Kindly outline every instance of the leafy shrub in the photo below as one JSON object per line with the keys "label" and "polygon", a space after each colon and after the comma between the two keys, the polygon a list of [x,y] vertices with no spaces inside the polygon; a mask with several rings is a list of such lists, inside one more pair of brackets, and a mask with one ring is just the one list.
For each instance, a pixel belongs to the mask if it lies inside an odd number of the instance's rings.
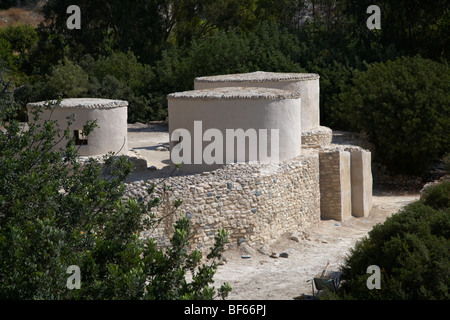
{"label": "leafy shrub", "polygon": [[153,73],[150,66],[140,63],[132,52],[127,53],[119,52],[115,52],[108,56],[99,57],[94,63],[91,70],[88,69],[89,63],[86,62],[90,56],[85,57],[84,61],[79,62],[82,67],[84,62],[84,68],[90,75],[95,77],[98,79],[102,79],[109,75],[114,77],[139,95],[148,91],[150,84],[154,77]]}
{"label": "leafy shrub", "polygon": [[194,42],[191,47],[188,58],[189,68],[192,73],[191,76],[198,76],[247,72],[262,70],[263,71],[295,72],[301,70],[299,65],[295,63],[295,56],[299,54],[299,46],[298,41],[293,35],[280,31],[277,25],[262,23],[257,26],[253,32],[246,33],[240,30],[217,33]]}
{"label": "leafy shrub", "polygon": [[195,40],[187,47],[181,47],[175,46],[163,52],[162,58],[157,64],[155,73],[157,78],[157,94],[155,94],[155,101],[159,102],[159,109],[167,109],[166,95],[173,92],[189,90],[193,89],[195,77],[223,74],[241,73],[259,71],[288,72],[299,72],[304,70],[295,61],[300,52],[299,42],[293,35],[279,30],[277,25],[265,23],[259,23],[252,32],[245,32],[239,29],[227,31],[219,31]]}
{"label": "leafy shrub", "polygon": [[[17,78],[15,73],[10,71],[7,63],[3,61],[1,57],[0,58],[0,119],[9,120],[12,115],[8,110],[12,108],[16,108],[17,105],[20,105],[16,102],[14,91]],[[22,121],[26,120],[26,111],[21,108],[18,113],[14,113],[14,116]],[[1,45],[1,38],[0,43]]]}
{"label": "leafy shrub", "polygon": [[334,61],[332,63],[324,65],[311,63],[308,63],[306,68],[311,72],[319,74],[320,78],[320,97],[319,101],[320,105],[320,119],[321,125],[327,126],[337,130],[346,130],[351,127],[346,116],[343,116],[342,109],[342,105],[339,100],[339,95],[347,90],[352,84],[353,77],[357,69],[345,64]]}
{"label": "leafy shrub", "polygon": [[[396,214],[390,217],[382,224],[378,224],[369,232],[368,236],[359,241],[351,251],[342,269],[345,281],[342,286],[341,298],[350,299],[449,299],[448,287],[450,280],[450,210],[448,206],[439,211],[427,205],[431,202],[435,204],[431,198],[426,198],[409,205]],[[381,289],[368,290],[366,283],[369,276],[366,272],[369,265],[378,265],[381,270]],[[431,187],[429,191],[432,194],[440,194],[440,198],[448,198],[449,194],[448,186]]]}
{"label": "leafy shrub", "polygon": [[38,40],[38,36],[36,31],[32,26],[26,25],[20,25],[16,26],[11,26],[4,28],[0,28],[0,59],[4,60],[7,64],[7,69],[9,70],[12,83],[17,86],[21,86],[28,79],[28,75],[26,71],[30,54],[36,47]]}
{"label": "leafy shrub", "polygon": [[445,173],[450,175],[450,152],[446,154],[440,159],[440,163],[439,165],[440,169],[444,171]]}
{"label": "leafy shrub", "polygon": [[450,181],[444,181],[431,188],[427,188],[424,193],[421,197],[421,201],[425,204],[437,210],[442,209],[450,208]]}
{"label": "leafy shrub", "polygon": [[138,121],[144,123],[151,120],[160,120],[165,118],[165,115],[155,108],[151,100],[152,97],[150,93],[152,91],[153,81],[155,76],[150,66],[140,63],[132,52],[125,53],[119,52],[115,52],[108,56],[100,57],[95,61],[90,56],[84,57],[80,63],[84,70],[89,73],[92,84],[89,88],[87,95],[94,97],[126,100],[129,102],[128,113],[128,121],[132,123]]}
{"label": "leafy shrub", "polygon": [[53,99],[59,96],[66,98],[78,98],[88,91],[89,83],[89,75],[78,65],[65,58],[65,59],[52,69],[50,76],[47,78],[46,89],[51,93],[53,97],[47,97]]}
{"label": "leafy shrub", "polygon": [[0,28],[0,38],[4,39],[10,43],[13,50],[20,54],[24,54],[29,50],[37,43],[38,39],[38,35],[36,30],[33,26],[27,25],[19,25],[17,26],[9,26],[5,28]]}
{"label": "leafy shrub", "polygon": [[[224,299],[231,288],[226,283],[218,290],[210,286],[217,267],[216,259],[220,257],[227,239],[223,229],[218,232],[215,244],[207,257],[209,264],[201,263],[201,254],[195,250],[188,250],[190,231],[189,219],[182,217],[173,225],[175,232],[169,248],[162,248],[152,239],[145,240],[139,237],[141,232],[155,227],[160,219],[151,214],[152,208],[162,203],[158,197],[146,202],[133,199],[123,200],[125,187],[124,182],[133,165],[122,156],[117,158],[111,154],[104,156],[105,168],[92,158],[84,167],[76,162],[77,150],[73,138],[62,150],[52,150],[56,139],[70,136],[70,124],[74,118],[68,120],[67,129],[57,128],[53,120],[47,118],[42,126],[30,124],[28,132],[16,121],[4,122],[8,118],[14,118],[15,108],[1,100],[0,126],[4,128],[0,133],[0,299],[211,299],[217,294]],[[69,290],[66,285],[69,276],[66,272],[70,265],[79,266],[81,271],[81,289]],[[82,130],[87,136],[95,127],[95,122],[88,122]],[[156,186],[152,184],[147,190],[152,196]],[[182,202],[176,201],[173,205],[176,209]],[[189,271],[192,276],[191,282],[186,278]],[[42,116],[38,109],[34,117]]]}
{"label": "leafy shrub", "polygon": [[436,159],[450,149],[450,120],[448,116],[450,112],[450,69],[447,63],[440,63],[418,57],[404,57],[384,63],[372,63],[365,72],[358,72],[353,79],[353,87],[340,95],[341,103],[346,106],[341,115],[352,126],[349,128],[367,132],[371,141],[375,144],[381,161],[395,172],[413,174],[420,174],[424,172],[432,160]]}
{"label": "leafy shrub", "polygon": [[14,64],[15,58],[13,52],[11,48],[11,44],[6,40],[2,38],[0,38],[0,59],[2,59],[2,65],[3,63],[7,64],[8,68],[10,69],[15,67]]}
{"label": "leafy shrub", "polygon": [[154,74],[150,66],[141,64],[132,53],[115,52],[108,56],[100,57],[96,60],[89,55],[84,56],[78,63],[66,57],[50,69],[50,75],[36,78],[33,83],[29,82],[17,94],[18,99],[24,104],[33,101],[52,100],[58,97],[69,98],[89,97],[125,100],[129,102],[128,111],[128,121],[132,123],[138,121],[143,122],[164,119],[166,114],[153,106],[157,105],[152,100],[151,89]]}

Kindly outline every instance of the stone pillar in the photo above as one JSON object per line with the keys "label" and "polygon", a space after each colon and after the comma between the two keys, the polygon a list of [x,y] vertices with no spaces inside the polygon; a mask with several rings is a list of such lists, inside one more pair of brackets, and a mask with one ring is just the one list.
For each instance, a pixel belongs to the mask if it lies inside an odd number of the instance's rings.
{"label": "stone pillar", "polygon": [[351,216],[351,195],[352,197],[351,190],[350,153],[346,151],[336,151],[332,152],[319,152],[320,170],[320,182],[321,204],[321,219],[331,219],[339,221],[342,221]]}
{"label": "stone pillar", "polygon": [[351,183],[352,215],[356,217],[367,217],[371,211],[372,205],[372,183],[371,160],[371,152],[360,150],[360,151],[351,151]]}

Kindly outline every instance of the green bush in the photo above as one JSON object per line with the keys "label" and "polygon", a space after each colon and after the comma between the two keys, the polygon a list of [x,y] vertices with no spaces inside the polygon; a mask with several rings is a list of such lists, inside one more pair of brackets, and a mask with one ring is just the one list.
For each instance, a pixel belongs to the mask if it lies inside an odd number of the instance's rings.
{"label": "green bush", "polygon": [[47,97],[54,99],[60,96],[66,98],[78,98],[88,91],[89,87],[89,75],[79,66],[66,58],[51,70],[51,74],[47,78],[46,85],[46,89],[51,93],[53,97]]}
{"label": "green bush", "polygon": [[12,113],[8,111],[15,106],[15,102],[13,93],[11,93],[10,88],[10,83],[13,81],[9,77],[9,71],[7,67],[7,63],[6,63],[0,58],[0,107],[1,105],[0,112],[0,119],[8,120]]}
{"label": "green bush", "polygon": [[347,90],[352,84],[353,77],[357,69],[345,64],[334,61],[333,62],[325,65],[312,63],[308,63],[307,67],[308,71],[319,74],[320,78],[320,97],[319,101],[320,105],[320,119],[321,125],[327,126],[335,130],[346,130],[351,127],[348,122],[348,118],[342,116],[341,105],[339,99],[339,95]]}
{"label": "green bush", "polygon": [[299,42],[293,35],[280,31],[277,25],[265,23],[261,23],[256,27],[254,31],[246,33],[240,30],[226,32],[220,32],[194,42],[190,48],[187,60],[192,77],[199,76],[245,72],[258,71],[267,71],[296,72],[301,70],[300,66],[294,62],[296,57],[299,53]]}
{"label": "green bush", "polygon": [[[119,52],[115,52],[108,56],[99,57],[92,66],[92,70],[88,69],[89,65],[86,61],[89,57],[85,57],[84,61],[87,66],[83,68],[91,75],[99,79],[103,79],[109,75],[114,77],[137,94],[143,94],[150,90],[151,90],[150,85],[154,77],[154,74],[150,66],[140,63],[132,52],[127,53]],[[79,63],[83,66],[82,62]]]}
{"label": "green bush", "polygon": [[17,26],[9,26],[5,28],[0,28],[0,38],[8,41],[11,45],[12,50],[13,50],[20,54],[24,54],[36,45],[38,41],[38,34],[36,30],[33,26],[29,25],[19,25]]}
{"label": "green bush", "polygon": [[275,24],[259,23],[252,32],[245,32],[239,29],[227,31],[219,31],[195,40],[187,47],[181,47],[175,46],[163,52],[162,59],[156,64],[157,90],[154,100],[159,103],[159,109],[167,110],[166,94],[174,92],[192,90],[194,85],[194,78],[202,76],[209,76],[223,74],[242,73],[258,71],[287,72],[299,72],[304,71],[296,61],[300,52],[299,41],[293,35],[282,31]]}
{"label": "green bush", "polygon": [[435,186],[426,189],[421,197],[421,201],[425,204],[437,210],[442,209],[450,208],[450,181],[445,181]]}
{"label": "green bush", "polygon": [[[95,61],[88,62],[93,59],[88,56],[83,58],[80,64],[84,70],[89,73],[92,84],[89,89],[88,95],[94,97],[126,100],[129,102],[128,113],[128,120],[131,124],[137,121],[142,122],[165,119],[165,115],[162,115],[159,110],[155,108],[152,100],[153,82],[155,76],[150,66],[139,62],[136,57],[132,52],[125,53],[119,52],[115,52],[108,56],[100,57]],[[98,80],[98,85],[95,84]]]}
{"label": "green bush", "polygon": [[96,60],[89,55],[84,56],[79,62],[70,60],[66,57],[50,69],[50,74],[35,78],[34,82],[29,82],[18,92],[17,97],[23,104],[33,101],[51,100],[58,97],[69,98],[76,98],[85,97],[115,99],[125,100],[129,102],[128,111],[128,121],[132,123],[138,121],[143,122],[164,119],[166,113],[155,107],[155,103],[152,99],[152,82],[154,78],[154,74],[150,66],[141,64],[132,53],[115,52],[108,56],[100,57]]}
{"label": "green bush", "polygon": [[350,129],[358,130],[367,132],[371,141],[376,145],[379,161],[384,163],[395,172],[411,174],[420,174],[424,172],[431,162],[450,150],[450,120],[448,116],[450,112],[450,69],[447,63],[441,63],[419,57],[404,57],[384,63],[372,63],[365,72],[358,72],[353,79],[353,86],[340,95],[340,102],[343,107],[340,116],[350,124]]}
{"label": "green bush", "polygon": [[29,74],[27,74],[27,70],[28,62],[31,52],[36,49],[38,38],[37,31],[31,25],[19,25],[17,26],[11,26],[3,28],[0,28],[0,58],[6,62],[13,84],[17,86],[21,86],[28,80]]}
{"label": "green bush", "polygon": [[446,175],[447,174],[450,175],[450,152],[446,154],[440,159],[440,161],[439,166],[440,170],[444,171]]}
{"label": "green bush", "polygon": [[[450,282],[450,208],[447,200],[447,207],[436,210],[426,204],[431,203],[436,204],[432,198],[426,198],[411,204],[389,218],[382,224],[378,224],[370,231],[368,235],[356,244],[347,258],[343,267],[344,279],[339,298],[350,299],[406,299],[410,300],[423,299],[449,299],[448,286]],[[366,283],[369,276],[366,272],[369,265],[378,265],[381,270],[381,288],[369,290]],[[439,198],[444,198],[448,200],[449,190],[447,186],[430,187],[429,194],[440,194]]]}
{"label": "green bush", "polygon": [[2,59],[2,64],[6,64],[7,65],[9,69],[17,67],[14,64],[15,60],[16,60],[12,50],[11,48],[11,44],[6,40],[2,38],[0,38],[0,59]]}
{"label": "green bush", "polygon": [[[58,128],[53,120],[47,118],[42,126],[30,124],[28,131],[24,130],[18,121],[4,121],[14,117],[15,107],[1,99],[0,102],[0,141],[0,299],[212,299],[216,294],[225,298],[231,288],[226,284],[217,290],[211,286],[217,266],[216,258],[220,258],[227,240],[224,230],[219,230],[215,243],[207,257],[207,263],[201,263],[201,254],[196,250],[189,250],[190,222],[184,216],[176,221],[170,247],[160,247],[154,239],[143,239],[138,236],[142,231],[155,229],[161,218],[152,215],[152,209],[164,202],[154,195],[156,185],[149,185],[148,192],[153,199],[147,202],[134,199],[124,199],[125,186],[124,182],[133,165],[122,156],[106,155],[104,167],[92,158],[83,168],[77,161],[77,148],[72,138],[64,149],[52,150],[56,140],[70,136],[70,124],[74,118],[68,119],[67,128]],[[67,269],[73,265],[79,266],[81,273],[81,289],[69,290],[66,286],[68,278]],[[95,122],[88,122],[82,130],[87,136],[95,127]],[[175,209],[182,203],[178,200],[172,205]],[[34,116],[43,116],[38,109]],[[186,276],[191,273],[191,282]]]}

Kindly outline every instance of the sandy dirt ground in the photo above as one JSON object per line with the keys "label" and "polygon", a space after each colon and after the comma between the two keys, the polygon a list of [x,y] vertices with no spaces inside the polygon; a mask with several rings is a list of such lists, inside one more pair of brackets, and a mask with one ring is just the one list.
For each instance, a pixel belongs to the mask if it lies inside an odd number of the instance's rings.
{"label": "sandy dirt ground", "polygon": [[[289,239],[289,235],[284,236],[270,246],[270,252],[280,253],[285,252],[289,254],[287,258],[274,258],[257,252],[249,258],[242,258],[242,253],[239,247],[228,250],[224,255],[228,262],[220,267],[214,278],[218,288],[222,282],[228,282],[233,289],[227,299],[232,300],[291,300],[306,295],[312,295],[311,282],[306,282],[322,271],[330,261],[329,271],[338,271],[340,265],[342,265],[346,256],[357,240],[367,235],[374,225],[381,223],[388,217],[395,213],[405,205],[419,199],[419,193],[404,193],[375,191],[373,208],[369,216],[364,218],[358,218],[352,217],[342,222],[332,220],[320,221],[319,226],[308,231],[303,239],[298,242]],[[380,261],[380,266],[384,263]]]}
{"label": "sandy dirt ground", "polygon": [[[134,151],[148,160],[148,167],[155,166],[158,170],[169,165],[169,151],[159,151],[158,147],[168,148],[169,144],[169,134],[167,125],[163,124],[156,124],[148,125],[140,123],[128,124],[128,145],[129,149]],[[140,175],[145,174],[145,172],[141,172]]]}
{"label": "sandy dirt ground", "polygon": [[[382,222],[407,204],[417,200],[420,196],[418,192],[410,193],[403,191],[390,191],[374,188],[373,209],[368,217],[358,218],[352,217],[342,222],[332,220],[320,221],[318,226],[307,231],[299,242],[290,240],[288,233],[269,246],[270,253],[288,253],[288,258],[279,257],[274,258],[258,252],[259,247],[250,258],[242,258],[242,247],[237,247],[227,250],[224,255],[228,263],[220,266],[214,278],[216,288],[224,282],[228,282],[233,289],[228,298],[230,300],[291,300],[299,297],[303,294],[308,295],[312,294],[311,282],[306,282],[322,272],[329,260],[329,271],[337,271],[347,255],[358,239],[364,237],[377,224]],[[167,125],[161,124],[155,124],[149,125],[137,123],[129,125],[128,136],[130,149],[147,159],[148,167],[154,166],[159,170],[144,170],[133,173],[128,180],[134,181],[166,176],[170,171],[169,166],[169,151],[158,151],[157,147],[167,147],[169,139]],[[378,265],[383,266],[381,260]]]}

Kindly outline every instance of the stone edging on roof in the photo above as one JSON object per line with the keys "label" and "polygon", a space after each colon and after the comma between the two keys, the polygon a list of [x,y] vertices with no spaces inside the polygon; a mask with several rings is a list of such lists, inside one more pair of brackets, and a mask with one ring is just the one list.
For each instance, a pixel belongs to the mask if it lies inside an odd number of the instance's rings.
{"label": "stone edging on roof", "polygon": [[167,96],[169,100],[172,99],[213,100],[273,100],[296,99],[301,98],[300,93],[293,91],[269,88],[247,87],[224,87],[222,88],[217,88],[197,90],[173,93]]}
{"label": "stone edging on roof", "polygon": [[[61,108],[69,108],[90,109],[107,109],[123,107],[128,107],[128,101],[118,100],[105,99],[89,98],[72,98],[68,99],[63,99],[60,105],[54,107]],[[42,102],[28,103],[26,107],[39,107],[37,106],[44,107],[47,103],[47,101],[40,101]],[[56,103],[58,100],[51,100],[50,103]]]}
{"label": "stone edging on roof", "polygon": [[320,78],[319,74],[309,73],[281,73],[265,72],[259,71],[257,72],[249,73],[233,74],[212,76],[200,77],[195,78],[195,82],[208,82],[212,83],[217,82],[258,82],[281,81],[300,81],[315,80]]}

